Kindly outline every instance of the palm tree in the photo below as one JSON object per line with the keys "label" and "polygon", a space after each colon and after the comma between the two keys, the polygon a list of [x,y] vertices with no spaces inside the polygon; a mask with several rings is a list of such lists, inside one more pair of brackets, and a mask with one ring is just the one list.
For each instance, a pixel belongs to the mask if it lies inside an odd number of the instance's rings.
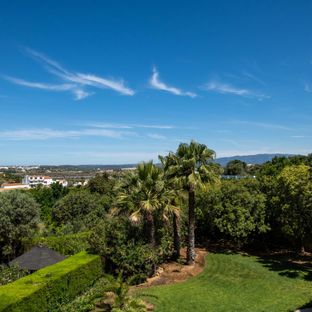
{"label": "palm tree", "polygon": [[160,209],[161,205],[161,199],[164,189],[163,175],[162,170],[154,165],[152,161],[150,162],[144,162],[138,165],[136,171],[128,173],[120,183],[118,199],[119,205],[125,205],[127,209],[131,211],[130,220],[137,222],[142,218],[145,222],[148,233],[148,240],[151,246],[155,246],[155,231],[154,214],[156,210]]}
{"label": "palm tree", "polygon": [[198,188],[205,188],[209,183],[213,183],[219,180],[219,176],[221,172],[220,167],[212,162],[212,161],[215,156],[215,152],[207,147],[206,145],[191,141],[190,145],[186,143],[181,143],[175,153],[171,153],[167,156],[170,160],[170,164],[168,167],[168,174],[177,178],[181,181],[184,190],[188,192],[188,228],[187,251],[187,264],[194,264],[196,254],[195,253],[195,193]]}
{"label": "palm tree", "polygon": [[179,198],[181,194],[181,186],[180,180],[170,175],[169,167],[174,163],[174,158],[172,158],[170,154],[167,157],[159,156],[159,160],[161,161],[164,171],[165,191],[163,195],[163,216],[166,221],[168,221],[170,217],[172,219],[173,237],[173,248],[174,246],[173,258],[176,260],[180,258],[181,239],[180,234],[180,228],[181,210],[180,205],[177,205]]}

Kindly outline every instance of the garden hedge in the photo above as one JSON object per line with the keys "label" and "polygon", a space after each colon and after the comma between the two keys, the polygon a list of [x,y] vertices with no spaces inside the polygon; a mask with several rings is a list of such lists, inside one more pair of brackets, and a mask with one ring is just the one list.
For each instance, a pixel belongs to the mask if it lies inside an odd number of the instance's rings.
{"label": "garden hedge", "polygon": [[60,262],[54,265],[49,266],[9,284],[0,287],[0,311],[6,312],[51,311],[57,311],[60,304],[71,300],[90,286],[102,275],[102,264],[99,256],[95,255],[91,255],[83,251]]}
{"label": "garden hedge", "polygon": [[80,233],[64,235],[62,236],[58,236],[38,237],[33,240],[28,247],[40,245],[48,247],[64,255],[73,255],[81,251],[86,250],[89,248],[88,240],[91,232],[80,232]]}

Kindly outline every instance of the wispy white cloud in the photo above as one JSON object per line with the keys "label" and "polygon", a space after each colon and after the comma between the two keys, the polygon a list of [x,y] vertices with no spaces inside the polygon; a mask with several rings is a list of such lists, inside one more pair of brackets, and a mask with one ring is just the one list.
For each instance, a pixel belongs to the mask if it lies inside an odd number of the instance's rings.
{"label": "wispy white cloud", "polygon": [[215,92],[221,94],[227,94],[239,96],[250,97],[256,98],[260,100],[269,98],[270,97],[264,94],[258,93],[252,90],[244,88],[240,88],[233,85],[212,80],[203,86],[202,89],[209,91]]}
{"label": "wispy white cloud", "polygon": [[171,125],[150,125],[138,124],[136,125],[135,126],[135,127],[140,128],[144,128],[159,129],[172,129],[176,128],[175,126]]}
{"label": "wispy white cloud", "polygon": [[268,123],[264,122],[249,121],[241,120],[233,120],[227,123],[233,124],[244,125],[252,127],[257,127],[269,129],[285,130],[290,131],[295,130],[292,128],[284,125]]}
{"label": "wispy white cloud", "polygon": [[119,129],[127,129],[140,128],[159,129],[168,130],[176,128],[175,126],[171,125],[164,125],[150,124],[152,125],[144,124],[127,124],[103,123],[95,122],[91,122],[87,124],[88,126],[98,128],[105,128],[110,129],[108,128]]}
{"label": "wispy white cloud", "polygon": [[290,137],[292,138],[296,138],[301,139],[308,138],[312,138],[312,136],[302,135],[294,135]]}
{"label": "wispy white cloud", "polygon": [[92,94],[91,92],[87,92],[76,85],[74,84],[65,83],[61,84],[54,84],[28,81],[21,79],[8,76],[3,76],[3,78],[15,84],[27,87],[32,88],[50,91],[61,92],[66,91],[70,91],[73,93],[76,100],[81,100],[87,97]]}
{"label": "wispy white cloud", "polygon": [[125,86],[125,82],[122,80],[104,78],[93,74],[87,74],[75,72],[72,72],[66,69],[57,62],[42,54],[29,48],[25,48],[25,51],[36,60],[43,64],[44,68],[50,73],[62,79],[65,83],[57,85],[39,82],[32,82],[13,77],[6,77],[6,79],[16,84],[22,85],[26,87],[35,88],[53,91],[71,91],[74,95],[76,100],[81,100],[93,94],[92,92],[88,92],[84,90],[87,87],[106,89],[110,89],[124,95],[134,95],[135,91]]}
{"label": "wispy white cloud", "polygon": [[155,67],[154,66],[152,76],[150,80],[150,85],[155,89],[156,89],[169,92],[170,93],[180,96],[187,96],[193,98],[197,96],[197,94],[192,92],[186,92],[181,90],[181,89],[171,86],[168,85],[161,81],[159,77],[159,73]]}
{"label": "wispy white cloud", "polygon": [[245,89],[238,88],[228,84],[220,83],[212,81],[203,86],[205,87],[203,88],[210,91],[214,91],[218,93],[225,94],[231,94],[243,96],[243,95],[247,95],[250,93],[249,90]]}
{"label": "wispy white cloud", "polygon": [[253,74],[249,72],[245,71],[243,71],[242,74],[244,76],[251,80],[252,80],[264,86],[267,84],[262,80]]}
{"label": "wispy white cloud", "polygon": [[155,133],[150,133],[152,134],[147,134],[148,137],[153,139],[160,140],[164,140],[168,138],[166,136]]}
{"label": "wispy white cloud", "polygon": [[74,89],[73,92],[75,96],[76,101],[77,100],[81,100],[93,94],[92,92],[87,92],[82,89]]}
{"label": "wispy white cloud", "polygon": [[54,91],[65,91],[72,90],[75,86],[76,85],[70,84],[52,84],[46,83],[32,82],[21,79],[16,78],[8,76],[4,76],[5,79],[15,84],[16,84],[32,88]]}
{"label": "wispy white cloud", "polygon": [[63,72],[64,74],[68,74],[70,73],[57,62],[51,59],[45,55],[39,52],[34,50],[27,47],[24,47],[24,50],[37,61],[41,61],[44,66],[50,66],[61,72]]}
{"label": "wispy white cloud", "polygon": [[92,129],[70,130],[61,130],[45,128],[37,128],[35,129],[30,129],[8,130],[0,131],[0,140],[16,140],[20,141],[25,140],[42,140],[62,138],[77,138],[85,136],[101,137],[112,138],[122,138],[126,136],[132,136],[137,134],[133,132],[118,131],[105,129]]}
{"label": "wispy white cloud", "polygon": [[116,80],[103,78],[95,75],[78,73],[77,72],[76,77],[68,76],[64,76],[64,78],[70,81],[75,81],[75,80],[83,85],[87,85],[100,88],[106,88],[111,89],[125,95],[130,95],[130,96],[135,94],[135,91],[125,86],[125,85],[123,80]]}
{"label": "wispy white cloud", "polygon": [[76,157],[86,159],[90,162],[91,161],[95,162],[102,161],[115,164],[135,163],[143,161],[153,160],[158,161],[158,155],[163,155],[167,153],[167,151],[160,150],[152,152],[140,151],[114,151],[110,152],[106,151],[86,152],[70,152],[66,154]]}

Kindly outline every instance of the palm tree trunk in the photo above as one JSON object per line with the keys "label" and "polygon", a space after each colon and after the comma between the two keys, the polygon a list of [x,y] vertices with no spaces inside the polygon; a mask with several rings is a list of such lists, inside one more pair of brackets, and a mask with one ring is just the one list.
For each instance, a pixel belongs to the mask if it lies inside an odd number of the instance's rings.
{"label": "palm tree trunk", "polygon": [[300,254],[304,255],[305,253],[304,240],[303,236],[301,236],[300,241],[300,246],[301,244],[300,249]]}
{"label": "palm tree trunk", "polygon": [[179,223],[179,219],[178,217],[174,212],[173,217],[173,224],[174,244],[174,251],[173,256],[175,260],[179,259],[180,257],[180,238]]}
{"label": "palm tree trunk", "polygon": [[194,264],[196,255],[195,252],[195,193],[194,189],[190,189],[189,192],[189,217],[188,232],[187,253],[187,263],[190,265]]}
{"label": "palm tree trunk", "polygon": [[146,215],[147,223],[147,227],[149,243],[153,248],[156,244],[155,239],[155,227],[153,214],[151,212],[147,212],[147,217]]}

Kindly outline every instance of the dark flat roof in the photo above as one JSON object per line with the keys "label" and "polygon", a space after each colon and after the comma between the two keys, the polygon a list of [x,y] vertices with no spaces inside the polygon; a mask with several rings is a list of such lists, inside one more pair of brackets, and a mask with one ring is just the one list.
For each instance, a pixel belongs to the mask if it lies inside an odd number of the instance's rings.
{"label": "dark flat roof", "polygon": [[34,271],[38,270],[47,266],[52,265],[61,261],[65,259],[66,257],[51,249],[47,247],[36,246],[32,248],[27,252],[11,261],[10,265],[16,264],[23,269]]}

